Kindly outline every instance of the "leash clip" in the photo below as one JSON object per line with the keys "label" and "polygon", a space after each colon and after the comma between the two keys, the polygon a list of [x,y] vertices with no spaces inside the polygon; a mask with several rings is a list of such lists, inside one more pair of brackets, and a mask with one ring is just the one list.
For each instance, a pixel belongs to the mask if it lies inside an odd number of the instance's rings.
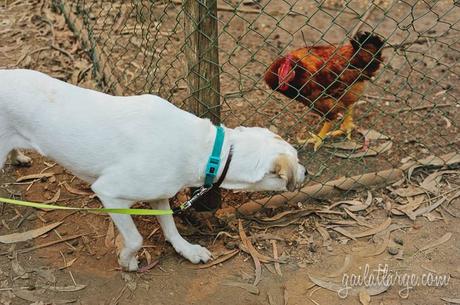
{"label": "leash clip", "polygon": [[202,186],[194,192],[191,198],[184,203],[178,207],[171,209],[173,210],[173,214],[179,214],[179,213],[184,211],[192,206],[195,201],[196,201],[205,194],[212,189],[213,186],[212,185],[210,186]]}

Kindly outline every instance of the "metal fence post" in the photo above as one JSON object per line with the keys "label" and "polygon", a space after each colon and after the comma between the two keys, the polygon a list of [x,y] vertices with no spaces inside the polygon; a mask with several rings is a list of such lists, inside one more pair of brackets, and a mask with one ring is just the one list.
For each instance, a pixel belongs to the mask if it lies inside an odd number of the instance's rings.
{"label": "metal fence post", "polygon": [[[201,117],[209,117],[214,124],[220,124],[220,90],[218,40],[217,9],[217,0],[186,0],[183,2],[185,26],[185,43],[184,48],[187,64],[187,79],[190,91],[190,95],[188,103],[190,111]],[[219,208],[221,203],[220,192],[217,190],[209,193],[197,205],[197,210],[213,210]]]}

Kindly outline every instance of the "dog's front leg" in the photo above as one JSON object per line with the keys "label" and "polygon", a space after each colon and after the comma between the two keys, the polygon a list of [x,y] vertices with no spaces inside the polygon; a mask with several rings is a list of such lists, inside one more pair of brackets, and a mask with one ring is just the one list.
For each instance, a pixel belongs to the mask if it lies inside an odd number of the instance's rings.
{"label": "dog's front leg", "polygon": [[[191,262],[196,264],[200,262],[208,262],[211,258],[211,253],[205,248],[199,245],[195,245],[190,243],[183,238],[178,232],[172,215],[165,215],[163,216],[157,216],[159,222],[166,240],[169,241],[176,251]],[[171,208],[170,207],[168,200],[163,200],[155,202],[158,209],[166,210]]]}
{"label": "dog's front leg", "polygon": [[[137,252],[142,246],[143,239],[137,229],[131,216],[130,215],[116,214],[110,214],[113,221],[123,238],[124,245],[122,250],[120,251],[118,259],[120,266],[127,271],[134,271],[138,270],[138,261],[136,257]],[[128,208],[134,203],[130,201],[107,197],[108,196],[97,195],[106,208]]]}

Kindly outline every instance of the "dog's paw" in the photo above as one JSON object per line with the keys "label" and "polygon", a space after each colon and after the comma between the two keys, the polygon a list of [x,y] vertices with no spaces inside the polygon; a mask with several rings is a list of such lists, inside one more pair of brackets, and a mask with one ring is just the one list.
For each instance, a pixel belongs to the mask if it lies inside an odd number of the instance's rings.
{"label": "dog's paw", "polygon": [[119,256],[118,261],[123,271],[133,272],[138,270],[138,261],[135,256],[128,257],[122,258],[122,256]]}
{"label": "dog's paw", "polygon": [[197,264],[201,262],[205,263],[209,261],[212,257],[212,255],[210,251],[203,247],[199,245],[196,245],[188,243],[186,244],[182,244],[179,246],[175,247],[175,250],[185,258],[189,260],[191,262],[195,264]]}
{"label": "dog's paw", "polygon": [[14,157],[12,161],[13,165],[23,167],[30,167],[32,164],[32,159],[29,157],[23,154],[22,152],[18,151]]}

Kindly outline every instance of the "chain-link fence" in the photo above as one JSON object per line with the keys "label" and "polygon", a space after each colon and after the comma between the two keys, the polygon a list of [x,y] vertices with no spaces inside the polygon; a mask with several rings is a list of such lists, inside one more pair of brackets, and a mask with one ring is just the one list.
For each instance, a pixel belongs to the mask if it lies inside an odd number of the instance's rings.
{"label": "chain-link fence", "polygon": [[[101,90],[121,95],[148,93],[158,94],[180,107],[222,122],[230,128],[241,125],[267,127],[299,148],[299,156],[311,175],[307,187],[297,195],[291,194],[271,197],[267,194],[235,194],[225,191],[223,199],[225,206],[239,207],[244,203],[254,211],[254,205],[276,205],[287,197],[293,202],[305,200],[306,196],[323,197],[338,190],[345,191],[393,182],[401,178],[401,162],[435,156],[440,157],[459,150],[460,104],[459,100],[460,52],[460,8],[455,1],[337,0],[324,1],[306,0],[229,0],[111,1],[61,0],[54,3],[63,13],[68,23],[91,55]],[[297,49],[324,45],[329,55],[311,57],[312,49],[305,51],[306,65],[316,57],[324,61],[318,74],[325,73],[335,81],[322,85],[322,94],[315,96],[301,96],[306,92],[311,92],[308,79],[287,84],[298,91],[294,96],[281,89],[284,79],[277,74],[277,88],[273,91],[263,78],[275,60]],[[321,128],[342,98],[354,85],[365,82],[368,87],[353,97],[355,130],[350,141],[342,137],[326,140],[316,153],[304,140]],[[374,33],[384,41],[380,67],[373,73],[364,74],[371,64],[368,60],[361,65],[340,51],[341,46],[349,45],[358,30]],[[365,41],[358,41],[358,49],[373,55],[376,61],[378,51],[367,52]],[[363,76],[347,80],[344,75],[349,70],[359,71]],[[322,100],[336,100],[334,105],[320,111]],[[339,117],[331,123],[336,127],[347,120]],[[301,59],[293,60],[296,67],[302,66]],[[334,60],[335,68],[327,65]],[[265,198],[255,203],[254,198]],[[411,167],[406,164],[402,170]]]}

